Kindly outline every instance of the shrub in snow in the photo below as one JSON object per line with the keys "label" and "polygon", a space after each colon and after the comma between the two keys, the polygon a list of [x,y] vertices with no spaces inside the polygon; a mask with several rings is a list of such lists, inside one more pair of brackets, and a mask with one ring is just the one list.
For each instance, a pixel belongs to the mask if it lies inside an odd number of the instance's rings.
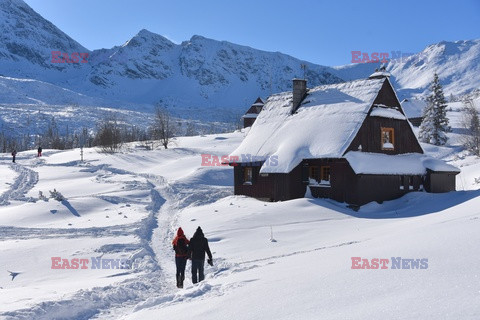
{"label": "shrub in snow", "polygon": [[465,99],[463,102],[464,106],[463,113],[462,125],[466,130],[466,135],[463,135],[462,142],[466,150],[472,153],[477,156],[480,156],[480,120],[479,113],[472,99]]}
{"label": "shrub in snow", "polygon": [[48,198],[44,195],[42,191],[39,191],[39,200],[48,201]]}
{"label": "shrub in snow", "polygon": [[50,193],[50,198],[52,198],[58,201],[61,201],[65,200],[64,196],[59,192],[55,189],[53,191],[49,191]]}
{"label": "shrub in snow", "polygon": [[423,142],[430,143],[436,145],[444,145],[447,141],[446,133],[451,131],[448,118],[446,116],[447,106],[442,87],[439,81],[438,75],[435,73],[431,88],[432,94],[427,99],[427,105],[423,111],[423,120],[420,126],[419,139]]}

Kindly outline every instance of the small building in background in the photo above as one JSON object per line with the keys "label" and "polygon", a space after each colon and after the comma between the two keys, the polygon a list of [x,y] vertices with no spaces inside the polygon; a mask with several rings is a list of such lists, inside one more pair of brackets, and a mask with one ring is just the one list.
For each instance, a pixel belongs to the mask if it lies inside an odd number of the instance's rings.
{"label": "small building in background", "polygon": [[419,127],[423,119],[422,115],[423,111],[426,106],[426,102],[427,101],[410,98],[402,100],[401,104],[404,111],[408,119],[412,124],[413,126],[418,127]]}
{"label": "small building in background", "polygon": [[251,127],[255,121],[258,115],[261,111],[265,103],[262,98],[258,97],[255,101],[247,111],[242,117],[244,126],[244,128]]}

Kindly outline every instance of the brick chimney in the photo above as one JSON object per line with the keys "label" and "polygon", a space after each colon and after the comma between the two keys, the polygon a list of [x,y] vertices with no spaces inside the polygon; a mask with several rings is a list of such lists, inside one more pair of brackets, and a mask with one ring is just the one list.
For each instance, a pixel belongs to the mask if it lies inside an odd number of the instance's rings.
{"label": "brick chimney", "polygon": [[292,114],[296,111],[305,97],[307,90],[306,83],[308,82],[304,79],[295,79],[297,78],[293,79],[293,99]]}

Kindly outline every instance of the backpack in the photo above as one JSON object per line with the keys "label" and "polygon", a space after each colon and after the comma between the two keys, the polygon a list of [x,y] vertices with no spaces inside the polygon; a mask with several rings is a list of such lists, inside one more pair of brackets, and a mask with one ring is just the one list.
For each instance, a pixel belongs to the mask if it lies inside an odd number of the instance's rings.
{"label": "backpack", "polygon": [[188,252],[188,248],[184,237],[178,239],[176,246],[174,246],[175,253],[180,256],[187,256]]}

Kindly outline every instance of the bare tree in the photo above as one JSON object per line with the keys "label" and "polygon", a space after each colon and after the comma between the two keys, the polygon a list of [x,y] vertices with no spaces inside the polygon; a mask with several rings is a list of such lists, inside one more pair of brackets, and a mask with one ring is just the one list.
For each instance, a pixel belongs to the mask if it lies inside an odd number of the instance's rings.
{"label": "bare tree", "polygon": [[103,152],[109,153],[113,153],[120,149],[122,144],[121,129],[118,121],[115,115],[107,116],[100,121],[98,125],[98,129],[95,138],[95,144],[99,146]]}
{"label": "bare tree", "polygon": [[168,146],[175,134],[175,123],[172,119],[167,109],[159,105],[157,105],[155,109],[155,117],[154,122],[151,128],[152,136],[153,140],[159,140],[166,150]]}
{"label": "bare tree", "polygon": [[463,102],[464,106],[462,124],[466,130],[466,134],[463,139],[463,144],[465,148],[477,156],[480,156],[480,122],[479,113],[474,103],[473,99],[465,99]]}
{"label": "bare tree", "polygon": [[194,122],[192,120],[188,120],[186,124],[186,136],[194,136],[196,135],[196,131]]}

